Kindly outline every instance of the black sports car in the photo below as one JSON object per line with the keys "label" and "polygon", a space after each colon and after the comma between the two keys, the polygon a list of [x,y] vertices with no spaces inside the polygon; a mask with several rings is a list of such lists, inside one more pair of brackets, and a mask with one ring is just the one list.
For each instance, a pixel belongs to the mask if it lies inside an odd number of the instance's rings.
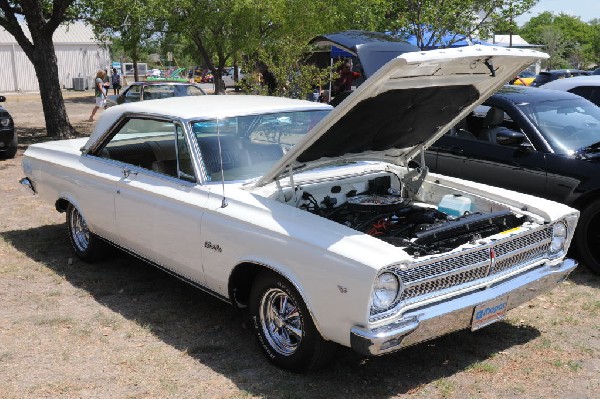
{"label": "black sports car", "polygon": [[433,145],[426,154],[426,163],[432,171],[506,188],[562,202],[581,210],[581,215],[574,240],[581,260],[594,272],[600,274],[600,108],[587,100],[572,93],[515,86],[505,86]]}
{"label": "black sports car", "polygon": [[[17,149],[17,136],[12,117],[4,107],[0,106],[0,159],[5,159],[12,158],[16,155]],[[6,97],[0,95],[0,102],[6,102]]]}

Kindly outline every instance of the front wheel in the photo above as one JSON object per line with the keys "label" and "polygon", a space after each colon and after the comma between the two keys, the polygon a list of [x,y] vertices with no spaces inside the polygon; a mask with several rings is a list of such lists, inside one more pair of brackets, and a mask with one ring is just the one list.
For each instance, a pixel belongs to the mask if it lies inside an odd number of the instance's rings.
{"label": "front wheel", "polygon": [[77,257],[85,261],[91,262],[99,259],[106,254],[107,246],[100,238],[90,231],[85,220],[78,210],[73,205],[69,204],[66,213],[66,219],[71,246]]}
{"label": "front wheel", "polygon": [[580,216],[578,225],[576,229],[575,236],[576,249],[582,262],[595,274],[600,274],[600,200],[595,200],[583,209]]}
{"label": "front wheel", "polygon": [[306,306],[298,293],[288,281],[279,276],[272,273],[263,273],[257,279],[251,291],[250,304],[250,311],[255,332],[262,350],[273,364],[284,369],[298,372],[310,369],[316,369],[325,365],[333,358],[335,348],[334,344],[323,339],[314,324]]}

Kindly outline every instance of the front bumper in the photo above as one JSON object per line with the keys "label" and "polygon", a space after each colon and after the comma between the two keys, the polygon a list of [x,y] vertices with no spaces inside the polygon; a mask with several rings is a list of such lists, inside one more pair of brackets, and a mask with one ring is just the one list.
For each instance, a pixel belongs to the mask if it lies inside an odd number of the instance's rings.
{"label": "front bumper", "polygon": [[577,262],[572,259],[564,259],[561,263],[550,265],[546,264],[488,288],[413,310],[403,314],[401,318],[392,321],[387,324],[372,329],[356,326],[351,329],[351,348],[364,355],[380,355],[391,352],[459,330],[470,327],[474,309],[477,305],[508,295],[508,304],[507,309],[512,309],[551,289],[566,278],[577,266]]}

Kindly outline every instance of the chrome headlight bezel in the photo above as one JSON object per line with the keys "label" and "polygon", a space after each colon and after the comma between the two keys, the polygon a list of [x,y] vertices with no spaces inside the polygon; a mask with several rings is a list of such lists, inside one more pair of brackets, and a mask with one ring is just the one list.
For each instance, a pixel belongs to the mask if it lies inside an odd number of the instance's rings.
{"label": "chrome headlight bezel", "polygon": [[566,252],[567,246],[569,239],[570,233],[568,225],[565,221],[562,220],[555,223],[552,227],[552,235],[550,245],[548,251],[551,257],[556,257],[560,256]]}
{"label": "chrome headlight bezel", "polygon": [[396,304],[398,298],[403,288],[400,278],[394,273],[388,270],[386,270],[378,274],[373,284],[371,299],[371,308],[377,312],[388,310],[391,307]]}

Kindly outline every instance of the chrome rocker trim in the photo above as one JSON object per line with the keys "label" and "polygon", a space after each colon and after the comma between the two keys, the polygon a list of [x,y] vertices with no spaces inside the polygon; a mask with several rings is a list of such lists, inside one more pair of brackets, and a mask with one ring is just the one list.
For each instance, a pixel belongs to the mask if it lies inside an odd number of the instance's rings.
{"label": "chrome rocker trim", "polygon": [[578,265],[577,261],[569,258],[559,263],[548,263],[481,291],[480,290],[405,313],[402,317],[386,324],[372,329],[356,326],[351,329],[351,346],[353,350],[365,355],[381,355],[391,352],[456,331],[470,327],[474,309],[477,305],[508,294],[508,309],[512,309],[555,287],[569,275]]}

